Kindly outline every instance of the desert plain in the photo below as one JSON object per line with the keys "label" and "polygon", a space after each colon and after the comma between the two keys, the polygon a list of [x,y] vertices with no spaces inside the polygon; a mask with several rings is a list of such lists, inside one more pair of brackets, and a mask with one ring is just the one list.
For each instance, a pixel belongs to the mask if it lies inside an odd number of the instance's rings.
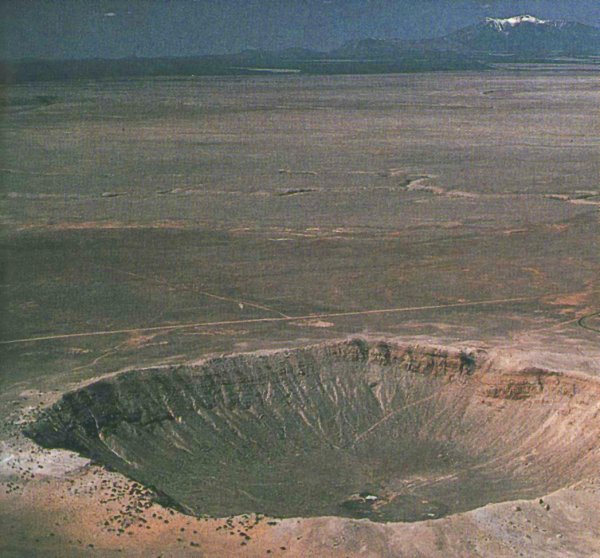
{"label": "desert plain", "polygon": [[0,552],[1,556],[600,556],[600,403],[599,96],[596,72],[565,65],[558,68],[363,76],[271,76],[155,78],[22,84],[3,88],[2,147],[3,264],[0,414]]}

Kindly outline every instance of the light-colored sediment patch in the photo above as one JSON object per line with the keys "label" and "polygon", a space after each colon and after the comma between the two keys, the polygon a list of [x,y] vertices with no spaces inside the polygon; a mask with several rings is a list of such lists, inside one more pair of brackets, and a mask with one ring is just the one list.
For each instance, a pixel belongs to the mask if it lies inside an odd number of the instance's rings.
{"label": "light-colored sediment patch", "polygon": [[522,234],[528,232],[528,228],[518,228],[516,229],[507,229],[503,231],[502,232],[503,235],[507,235],[508,236],[516,234]]}
{"label": "light-colored sediment patch", "polygon": [[559,233],[564,232],[570,229],[570,225],[566,223],[556,223],[552,224],[549,224],[544,227],[547,230],[552,232]]}
{"label": "light-colored sediment patch", "polygon": [[474,199],[472,198],[477,198],[480,196],[479,195],[473,192],[469,192],[460,190],[448,190],[446,194],[450,197],[467,198]]}
{"label": "light-colored sediment patch", "polygon": [[579,190],[572,193],[553,193],[544,195],[544,197],[548,199],[570,203],[576,205],[600,205],[600,191],[594,190]]}
{"label": "light-colored sediment patch", "polygon": [[247,329],[221,328],[211,329],[195,331],[181,333],[186,336],[224,336],[235,337],[247,335],[250,331]]}
{"label": "light-colored sediment patch", "polygon": [[124,347],[135,349],[152,345],[167,344],[169,342],[153,343],[153,341],[160,334],[140,335],[131,335],[124,343]]}
{"label": "light-colored sediment patch", "polygon": [[[544,297],[541,302],[553,306],[561,306],[574,307],[566,309],[572,311],[576,309],[582,313],[588,313],[594,311],[593,295],[599,293],[594,281],[587,281],[585,287],[580,291],[576,291],[569,293],[558,294],[553,296]],[[569,262],[570,265],[575,262]]]}
{"label": "light-colored sediment patch", "polygon": [[586,304],[590,296],[590,293],[583,291],[582,292],[565,295],[547,299],[545,302],[552,305],[581,306]]}
{"label": "light-colored sediment patch", "polygon": [[322,320],[304,320],[306,321],[293,322],[289,325],[300,327],[326,328],[334,327],[335,323]]}

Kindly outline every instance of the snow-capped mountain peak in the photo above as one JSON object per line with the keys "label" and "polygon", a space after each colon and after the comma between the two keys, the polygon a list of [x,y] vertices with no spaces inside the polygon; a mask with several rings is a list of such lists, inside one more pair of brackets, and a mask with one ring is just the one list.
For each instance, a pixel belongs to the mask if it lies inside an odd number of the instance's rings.
{"label": "snow-capped mountain peak", "polygon": [[509,18],[485,18],[485,23],[499,31],[506,31],[525,23],[537,25],[546,25],[554,23],[553,21],[540,19],[534,16],[525,14],[525,15],[514,16]]}
{"label": "snow-capped mountain peak", "polygon": [[567,54],[572,55],[595,54],[600,53],[600,29],[577,22],[563,20],[543,19],[527,14],[503,18],[486,18],[473,25],[458,30],[444,38],[445,43],[464,52],[471,52],[503,54],[510,54],[516,56],[533,56]]}

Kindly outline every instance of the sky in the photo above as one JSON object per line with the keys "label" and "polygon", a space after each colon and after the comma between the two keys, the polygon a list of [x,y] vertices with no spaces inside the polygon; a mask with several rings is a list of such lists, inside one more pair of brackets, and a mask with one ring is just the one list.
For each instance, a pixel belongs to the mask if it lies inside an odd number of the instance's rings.
{"label": "sky", "polygon": [[26,58],[106,58],[166,56],[180,56],[234,52],[251,48],[274,49],[297,47],[325,50],[337,47],[347,41],[368,37],[413,39],[440,36],[464,26],[472,24],[487,16],[504,17],[527,13],[546,19],[568,19],[600,27],[600,0],[0,0],[0,57],[4,59]]}

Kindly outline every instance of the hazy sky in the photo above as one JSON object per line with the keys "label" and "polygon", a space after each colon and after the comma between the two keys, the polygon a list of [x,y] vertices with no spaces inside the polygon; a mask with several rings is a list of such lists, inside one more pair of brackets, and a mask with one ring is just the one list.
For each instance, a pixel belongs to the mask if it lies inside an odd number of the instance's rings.
{"label": "hazy sky", "polygon": [[6,58],[27,57],[66,58],[182,55],[233,52],[249,48],[275,49],[296,46],[318,49],[331,49],[348,40],[367,37],[384,38],[418,38],[442,35],[457,28],[474,23],[484,16],[506,16],[528,13],[544,18],[563,18],[600,26],[600,0],[288,0],[0,0],[0,17],[1,57]]}

